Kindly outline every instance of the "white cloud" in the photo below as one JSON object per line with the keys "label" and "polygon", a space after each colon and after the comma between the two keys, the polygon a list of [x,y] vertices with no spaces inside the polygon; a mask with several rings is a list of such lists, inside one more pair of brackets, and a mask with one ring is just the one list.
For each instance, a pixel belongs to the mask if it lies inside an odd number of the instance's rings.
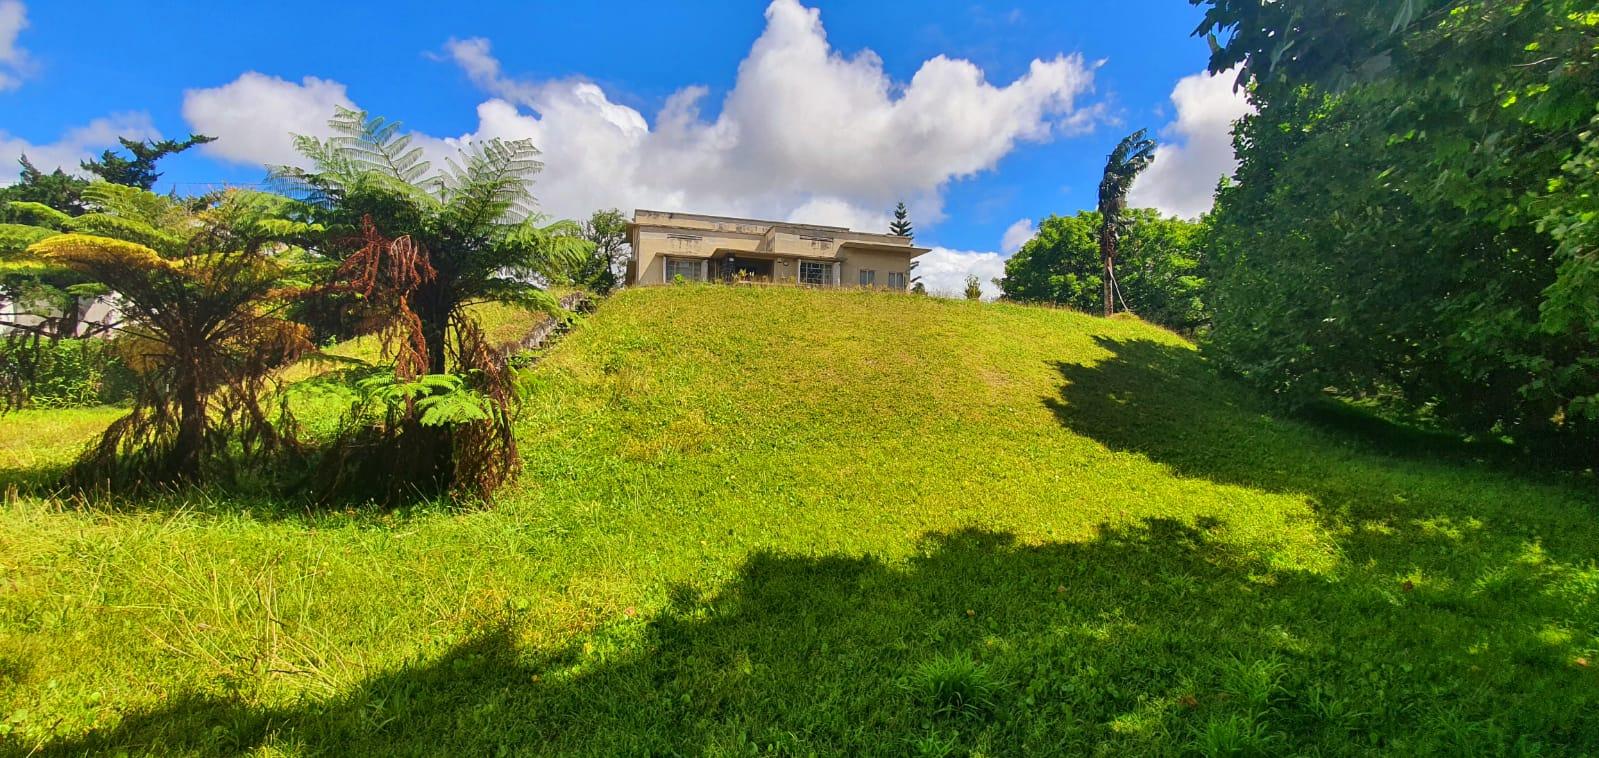
{"label": "white cloud", "polygon": [[24,154],[40,170],[48,172],[61,168],[69,173],[82,174],[79,163],[94,157],[104,148],[116,146],[118,136],[136,140],[157,139],[161,137],[146,112],[115,114],[93,120],[87,124],[68,129],[55,142],[35,144],[0,131],[0,184],[9,184],[15,181],[20,172],[18,160]]}
{"label": "white cloud", "polygon": [[1003,234],[1001,242],[1001,249],[1007,255],[1014,253],[1019,249],[1036,234],[1036,229],[1031,218],[1022,218],[1017,221],[1007,228]]}
{"label": "white cloud", "polygon": [[854,230],[887,233],[892,220],[891,213],[863,209],[843,199],[831,197],[814,197],[787,214],[786,220],[796,222],[847,227]]}
{"label": "white cloud", "polygon": [[24,76],[31,72],[33,64],[27,52],[16,44],[21,32],[29,26],[25,5],[19,0],[0,0],[0,92],[19,87]]}
{"label": "white cloud", "polygon": [[1221,177],[1232,173],[1236,166],[1231,139],[1232,123],[1252,111],[1243,92],[1234,92],[1235,70],[1214,75],[1203,72],[1185,77],[1178,82],[1170,95],[1178,116],[1161,131],[1165,141],[1157,150],[1154,162],[1136,182],[1129,199],[1130,204],[1139,207],[1153,207],[1165,213],[1186,217],[1197,216],[1211,209],[1216,183]]}
{"label": "white cloud", "polygon": [[228,84],[216,88],[187,90],[184,94],[182,114],[195,131],[219,138],[201,147],[206,153],[230,161],[271,165],[297,163],[301,158],[293,148],[291,133],[323,136],[328,133],[327,122],[337,106],[355,108],[342,83],[307,76],[300,84],[254,72],[247,72]]}
{"label": "white cloud", "polygon": [[[886,228],[886,211],[904,199],[924,228],[942,216],[942,191],[947,182],[990,169],[1019,143],[1078,133],[1100,113],[1075,102],[1092,87],[1092,69],[1077,55],[1033,61],[1025,75],[1001,87],[990,83],[974,63],[940,56],[925,61],[906,84],[891,80],[870,50],[848,58],[830,47],[818,13],[794,0],[774,0],[766,11],[766,27],[740,65],[735,82],[713,120],[700,115],[707,88],[687,85],[669,97],[652,122],[637,110],[612,101],[602,87],[582,79],[526,80],[507,75],[485,39],[451,40],[443,52],[492,98],[478,105],[476,130],[456,137],[417,137],[433,158],[466,141],[494,137],[533,139],[546,165],[533,190],[547,214],[579,218],[600,207],[651,208],[847,224],[873,230]],[[188,93],[183,111],[195,130],[219,137],[211,152],[234,160],[273,163],[293,158],[284,131],[311,132],[333,103],[348,104],[342,84],[310,78],[301,85],[248,73],[227,87]]]}
{"label": "white cloud", "polygon": [[966,276],[975,275],[980,279],[984,299],[993,299],[999,296],[1001,290],[990,280],[1004,276],[1005,259],[999,253],[955,250],[941,247],[934,247],[927,253],[916,258],[917,265],[914,274],[920,277],[929,294],[950,297],[964,297]]}

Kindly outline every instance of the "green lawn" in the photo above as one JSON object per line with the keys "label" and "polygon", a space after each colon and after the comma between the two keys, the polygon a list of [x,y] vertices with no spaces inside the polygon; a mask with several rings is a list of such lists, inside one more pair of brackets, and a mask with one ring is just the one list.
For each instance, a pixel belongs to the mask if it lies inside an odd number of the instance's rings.
{"label": "green lawn", "polygon": [[[1131,319],[1105,320],[1064,311],[847,291],[676,287],[628,291],[605,303],[524,377],[531,398],[520,420],[525,472],[493,510],[312,511],[201,492],[109,507],[12,494],[0,510],[0,751],[267,754],[713,753],[754,754],[1599,753],[1599,486],[1592,476],[1525,472],[1480,451],[1348,414],[1314,423],[1283,418],[1213,371],[1183,340]],[[0,418],[0,464],[13,479],[60,464],[102,411]]]}

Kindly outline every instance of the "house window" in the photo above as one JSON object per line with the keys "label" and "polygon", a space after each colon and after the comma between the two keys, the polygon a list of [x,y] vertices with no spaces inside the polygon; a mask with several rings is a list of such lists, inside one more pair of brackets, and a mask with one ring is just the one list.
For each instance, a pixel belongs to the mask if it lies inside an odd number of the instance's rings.
{"label": "house window", "polygon": [[870,287],[875,285],[875,270],[863,269],[859,271],[859,285],[863,287]]}
{"label": "house window", "polygon": [[799,261],[799,283],[803,285],[824,286],[831,284],[831,275],[832,265],[828,263],[815,261]]}
{"label": "house window", "polygon": [[888,288],[902,290],[906,288],[906,274],[902,272],[889,272],[887,276]]}
{"label": "house window", "polygon": [[674,282],[679,275],[688,281],[703,281],[703,275],[704,261],[696,259],[678,258],[667,257],[665,261],[664,277],[666,282]]}

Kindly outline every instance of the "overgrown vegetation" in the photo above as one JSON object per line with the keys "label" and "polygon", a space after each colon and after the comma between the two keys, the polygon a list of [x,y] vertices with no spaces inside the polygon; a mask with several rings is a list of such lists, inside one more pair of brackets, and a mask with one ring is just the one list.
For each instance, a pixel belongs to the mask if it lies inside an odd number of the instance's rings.
{"label": "overgrown vegetation", "polygon": [[[1280,417],[1165,329],[1060,310],[862,292],[681,286],[619,292],[530,370],[518,434],[526,468],[488,511],[458,512],[441,503],[394,512],[318,512],[203,491],[100,509],[22,495],[0,507],[0,752],[174,754],[794,753],[805,754],[1599,753],[1599,579],[1592,479],[1499,465],[1493,452],[1343,412],[1320,421]],[[78,411],[0,417],[0,462],[9,478],[52,465],[46,443],[79,433]],[[919,387],[916,409],[905,409],[905,387]]]}
{"label": "overgrown vegetation", "polygon": [[590,243],[592,249],[566,278],[575,285],[599,295],[607,295],[621,285],[630,251],[627,217],[620,211],[614,208],[594,212],[589,219],[582,224],[581,236]]}
{"label": "overgrown vegetation", "polygon": [[49,339],[37,334],[0,341],[0,365],[12,367],[10,371],[0,372],[0,380],[11,383],[0,391],[13,399],[15,405],[36,408],[84,407],[118,403],[131,399],[135,393],[137,377],[128,366],[116,343],[103,339]]}
{"label": "overgrown vegetation", "polygon": [[278,315],[284,265],[273,242],[283,229],[275,217],[283,199],[254,193],[230,193],[214,206],[195,212],[169,199],[127,186],[98,183],[84,191],[101,220],[100,234],[71,233],[51,236],[27,249],[47,264],[65,267],[116,292],[126,320],[119,343],[140,381],[132,411],[114,423],[76,466],[71,476],[80,486],[106,486],[125,491],[153,484],[228,475],[235,447],[245,460],[273,455],[295,444],[282,430],[293,423],[271,417],[262,405],[272,371],[312,349],[303,327]]}
{"label": "overgrown vegetation", "polygon": [[1221,360],[1260,386],[1299,402],[1330,389],[1346,395],[1385,397],[1479,437],[1507,437],[1594,464],[1599,445],[1599,255],[1595,253],[1596,105],[1599,101],[1599,15],[1589,0],[1419,0],[1401,3],[1377,0],[1333,4],[1208,2],[1203,31],[1220,38],[1210,68],[1218,73],[1237,66],[1259,114],[1247,117],[1237,133],[1238,181],[1220,192],[1215,213],[1214,352]]}
{"label": "overgrown vegetation", "polygon": [[516,471],[520,460],[510,427],[515,401],[503,355],[487,343],[469,308],[479,303],[503,302],[557,314],[560,307],[543,285],[578,269],[595,247],[570,220],[551,223],[538,214],[529,186],[542,165],[531,142],[490,140],[468,146],[441,171],[434,172],[396,122],[342,109],[330,123],[333,138],[296,137],[296,144],[314,168],[281,167],[274,175],[302,204],[316,231],[305,236],[309,249],[337,268],[318,296],[349,294],[356,333],[378,333],[391,368],[383,380],[371,376],[360,385],[362,399],[347,414],[343,434],[324,464],[326,493],[354,493],[387,501],[445,491],[485,500]]}

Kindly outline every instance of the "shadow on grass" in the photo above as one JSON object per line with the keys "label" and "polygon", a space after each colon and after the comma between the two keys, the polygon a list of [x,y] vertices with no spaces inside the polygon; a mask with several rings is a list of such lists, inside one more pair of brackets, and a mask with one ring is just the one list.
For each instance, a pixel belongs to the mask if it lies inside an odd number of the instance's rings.
{"label": "shadow on grass", "polygon": [[1496,446],[1467,443],[1449,435],[1396,425],[1352,409],[1320,408],[1294,418],[1275,413],[1268,402],[1244,385],[1220,376],[1196,351],[1145,340],[1117,340],[1100,337],[1097,342],[1113,355],[1091,365],[1055,363],[1065,382],[1059,396],[1042,399],[1066,427],[1118,451],[1138,453],[1182,476],[1265,491],[1308,495],[1326,527],[1341,535],[1342,547],[1362,559],[1397,549],[1394,559],[1411,547],[1393,531],[1464,530],[1472,548],[1501,559],[1534,543],[1561,559],[1581,562],[1595,555],[1599,534],[1595,527],[1595,483],[1591,475],[1514,469]]}
{"label": "shadow on grass", "polygon": [[1338,576],[1276,571],[1216,538],[1225,528],[1152,520],[1126,527],[1102,526],[1095,538],[1081,543],[1021,545],[1005,534],[972,530],[926,537],[920,555],[900,564],[869,557],[753,555],[723,590],[704,598],[682,589],[653,620],[617,618],[559,651],[533,651],[518,644],[516,615],[439,657],[379,675],[334,698],[267,708],[223,695],[191,694],[121,718],[113,728],[40,746],[44,754],[132,751],[240,754],[266,746],[290,752],[381,755],[547,753],[640,754],[758,753],[883,754],[1027,754],[1225,752],[1347,752],[1355,746],[1404,752],[1501,752],[1513,749],[1599,750],[1599,687],[1593,672],[1571,664],[1574,642],[1538,635],[1550,625],[1570,622],[1571,606],[1552,598],[1511,606],[1461,585],[1403,591],[1384,570],[1354,570]]}

